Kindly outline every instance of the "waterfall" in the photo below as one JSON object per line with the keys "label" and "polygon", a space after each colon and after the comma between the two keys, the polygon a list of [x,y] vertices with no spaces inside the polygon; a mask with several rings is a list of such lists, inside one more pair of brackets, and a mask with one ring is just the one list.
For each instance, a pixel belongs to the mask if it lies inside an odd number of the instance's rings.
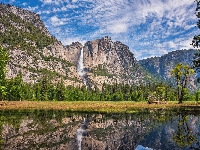
{"label": "waterfall", "polygon": [[82,47],[81,52],[79,58],[77,67],[77,71],[79,75],[79,77],[80,75],[82,79],[85,85],[86,85],[87,81],[86,83],[87,80],[85,76],[86,72],[84,70],[83,56],[83,49]]}
{"label": "waterfall", "polygon": [[82,77],[85,73],[84,70],[83,57],[83,49],[82,47],[81,51],[78,62],[77,70],[79,75]]}
{"label": "waterfall", "polygon": [[81,148],[82,136],[85,136],[87,134],[85,130],[87,127],[86,123],[86,119],[84,118],[83,122],[79,128],[80,129],[77,129],[76,133],[76,137],[78,146],[78,150],[81,150]]}

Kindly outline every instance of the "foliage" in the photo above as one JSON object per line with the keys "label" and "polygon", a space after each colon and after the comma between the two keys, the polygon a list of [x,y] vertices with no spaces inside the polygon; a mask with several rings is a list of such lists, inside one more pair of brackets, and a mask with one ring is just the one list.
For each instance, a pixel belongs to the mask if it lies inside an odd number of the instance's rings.
{"label": "foliage", "polygon": [[200,90],[198,89],[195,93],[195,101],[198,102],[199,102],[200,98]]}
{"label": "foliage", "polygon": [[35,47],[33,46],[35,42],[35,44],[38,49],[41,49],[52,43],[56,41],[57,40],[53,37],[50,37],[41,32],[41,30],[33,25],[32,23],[24,21],[18,16],[14,14],[9,12],[4,12],[8,15],[0,15],[0,21],[3,25],[4,28],[5,26],[6,31],[2,32],[0,32],[0,43],[3,44],[8,44],[10,48],[15,47],[20,47],[20,49],[32,49]]}
{"label": "foliage", "polygon": [[5,49],[0,46],[0,83],[5,79],[6,65],[9,59],[9,55],[8,54],[7,49]]}
{"label": "foliage", "polygon": [[[199,73],[200,71],[200,49],[198,49],[196,53],[194,54],[193,63],[194,68],[196,73]],[[199,48],[200,43],[200,35],[195,35],[192,41],[192,44],[194,48]],[[196,7],[196,11],[195,13],[198,19],[200,18],[200,0],[195,0],[197,5]],[[197,26],[200,30],[200,20],[198,20],[197,25]],[[197,82],[200,82],[200,78],[198,74],[197,78]]]}
{"label": "foliage", "polygon": [[104,65],[100,64],[98,64],[98,66],[93,69],[92,70],[93,73],[98,76],[108,76],[106,77],[111,78],[116,75],[113,74],[110,74],[106,68],[105,69]]}
{"label": "foliage", "polygon": [[187,121],[189,116],[181,115],[179,115],[178,118],[178,125],[177,132],[176,130],[174,137],[173,135],[173,139],[180,147],[181,148],[190,147],[191,145],[197,141],[197,139],[196,135],[194,135],[191,129],[190,129]]}
{"label": "foliage", "polygon": [[[67,86],[64,85],[64,81],[62,79],[56,84],[51,82],[51,78],[49,76],[45,75],[34,84],[23,83],[22,75],[20,72],[19,75],[12,79],[6,80],[5,88],[4,91],[6,94],[3,99],[11,101],[12,100],[27,100],[48,101],[46,100],[55,101],[55,100],[62,101],[138,101],[146,101],[150,93],[157,91],[158,95],[161,95],[165,97],[170,94],[171,98],[175,96],[175,90],[170,86],[166,84],[157,83],[145,85],[143,84],[138,85],[120,84],[109,85],[104,83],[101,90],[97,89],[98,88],[92,89],[88,89],[84,86],[81,87]],[[170,98],[166,100],[171,100]]]}
{"label": "foliage", "polygon": [[9,58],[8,54],[7,49],[5,49],[0,46],[0,98],[3,99],[5,98],[3,97],[5,97],[7,93],[6,92],[5,81],[6,65],[9,59]]}
{"label": "foliage", "polygon": [[[199,47],[200,39],[200,35],[195,35],[193,39],[192,44],[193,46],[198,48]],[[199,17],[200,19],[200,0],[195,0],[197,5],[196,8],[196,12],[195,13],[198,19]],[[198,28],[200,28],[200,20],[198,20],[197,25]]]}
{"label": "foliage", "polygon": [[171,75],[175,77],[176,81],[177,89],[177,98],[180,104],[181,103],[182,103],[184,96],[187,91],[187,86],[189,79],[190,75],[193,74],[194,74],[194,70],[190,67],[187,65],[181,64],[183,63],[178,63],[175,67],[175,68],[171,70]]}
{"label": "foliage", "polygon": [[8,93],[7,91],[9,99],[12,100],[10,99],[15,100],[20,100],[24,99],[24,83],[22,79],[22,73],[20,72],[15,78],[11,79],[8,85],[7,84]]}

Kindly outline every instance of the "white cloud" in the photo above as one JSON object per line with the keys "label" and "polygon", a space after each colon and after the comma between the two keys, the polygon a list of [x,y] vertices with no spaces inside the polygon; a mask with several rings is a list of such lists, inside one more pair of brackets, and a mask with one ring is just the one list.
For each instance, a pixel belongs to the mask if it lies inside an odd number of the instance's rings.
{"label": "white cloud", "polygon": [[49,19],[50,21],[51,25],[55,26],[59,26],[67,24],[67,21],[66,23],[67,19],[65,18],[60,18],[60,19],[56,16],[54,16]]}
{"label": "white cloud", "polygon": [[17,0],[10,0],[9,3],[13,3]]}
{"label": "white cloud", "polygon": [[53,3],[53,0],[39,0],[45,5]]}
{"label": "white cloud", "polygon": [[193,49],[193,46],[191,45],[193,37],[185,39],[181,39],[181,38],[177,40],[177,44],[180,48],[181,49]]}
{"label": "white cloud", "polygon": [[168,42],[169,46],[168,44],[169,48],[177,49],[177,47],[176,43],[172,42],[174,41],[170,41]]}
{"label": "white cloud", "polygon": [[60,8],[53,7],[52,11],[55,13],[56,12],[62,12],[67,11],[67,7],[64,7],[64,6]]}
{"label": "white cloud", "polygon": [[59,6],[60,5],[65,3],[69,3],[69,0],[38,0],[43,3],[43,6],[48,5],[53,5],[54,4]]}
{"label": "white cloud", "polygon": [[71,42],[79,42],[83,45],[87,42],[84,40],[82,40],[78,37],[69,37],[67,38],[63,40],[62,39],[62,43],[65,45],[69,45],[73,43]]}
{"label": "white cloud", "polygon": [[37,14],[48,14],[53,13],[51,11],[47,10],[41,10],[43,11],[38,11]]}
{"label": "white cloud", "polygon": [[24,6],[27,6],[29,4],[25,2],[21,4]]}
{"label": "white cloud", "polygon": [[73,3],[75,3],[79,0],[72,0]]}
{"label": "white cloud", "polygon": [[164,49],[151,49],[149,50],[143,50],[137,51],[133,51],[134,54],[137,59],[138,60],[145,59],[150,57],[161,56],[168,53],[168,51]]}
{"label": "white cloud", "polygon": [[34,11],[38,9],[39,8],[38,4],[37,6],[33,7],[28,6],[26,9],[30,11]]}
{"label": "white cloud", "polygon": [[107,30],[109,31],[107,32],[116,33],[127,32],[128,26],[127,28],[127,24],[114,24],[116,25],[108,26]]}
{"label": "white cloud", "polygon": [[[195,8],[195,4],[193,1],[185,0],[180,1],[174,0],[130,0],[128,1],[120,0],[51,0],[40,0],[46,8],[38,12],[44,15],[53,13],[50,19],[46,20],[46,23],[54,36],[57,28],[61,26],[63,29],[59,28],[61,33],[56,32],[56,36],[58,36],[65,45],[73,41],[86,40],[92,40],[107,35],[128,45],[138,59],[139,58],[150,56],[159,56],[171,50],[176,50],[190,47],[190,40],[195,33],[193,28],[197,19],[194,14]],[[68,33],[62,33],[67,30]]]}

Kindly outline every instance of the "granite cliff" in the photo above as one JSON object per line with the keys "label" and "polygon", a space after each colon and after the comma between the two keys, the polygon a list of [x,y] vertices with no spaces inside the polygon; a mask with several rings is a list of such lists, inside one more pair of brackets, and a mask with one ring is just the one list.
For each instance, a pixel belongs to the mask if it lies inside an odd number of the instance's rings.
{"label": "granite cliff", "polygon": [[[145,59],[138,61],[143,68],[144,68],[149,72],[154,75],[161,78],[163,80],[167,81],[171,80],[171,78],[170,71],[174,68],[176,64],[180,63],[187,64],[192,67],[193,65],[193,61],[194,53],[197,51],[193,49],[188,49],[190,50],[179,50],[170,52],[160,57],[154,57]],[[195,79],[195,75],[193,75],[190,80],[190,84],[193,88],[197,88],[196,87],[194,84]]]}
{"label": "granite cliff", "polygon": [[29,11],[9,5],[0,4],[0,45],[8,49],[10,60],[7,65],[7,73],[6,75],[8,79],[15,77],[20,72],[22,72],[23,81],[30,83],[35,83],[43,77],[47,75],[52,82],[56,82],[62,79],[66,85],[80,86],[85,85],[92,87],[101,87],[103,83],[113,84],[116,83],[121,83],[136,84],[140,82],[146,82],[146,80],[152,80],[152,77],[144,71],[135,58],[133,53],[130,52],[129,47],[118,41],[114,42],[108,36],[95,40],[86,42],[83,46],[80,42],[74,42],[70,45],[65,46],[53,36],[49,32],[41,20],[39,15]]}
{"label": "granite cliff", "polygon": [[[14,6],[8,5],[0,4],[0,45],[7,49],[8,49],[10,60],[7,65],[7,78],[12,78],[16,76],[21,72],[24,81],[30,83],[35,83],[45,76],[48,76],[51,81],[55,83],[62,79],[65,85],[81,86],[85,85],[89,87],[96,87],[101,88],[103,83],[112,84],[121,83],[134,84],[143,83],[156,80],[155,76],[165,80],[171,79],[170,70],[179,62],[192,65],[192,61],[195,50],[184,50],[174,51],[160,57],[155,57],[137,61],[133,53],[128,49],[130,48],[119,41],[112,41],[110,37],[106,36],[99,39],[88,41],[83,45],[78,42],[74,42],[70,45],[65,46],[53,36],[49,32],[40,18],[38,14]],[[192,83],[194,80],[193,76]]]}
{"label": "granite cliff", "polygon": [[38,14],[19,8],[9,5],[0,4],[0,45],[7,49],[8,49],[10,60],[7,65],[7,73],[6,75],[8,79],[15,77],[20,72],[22,72],[22,76],[24,81],[30,83],[34,83],[41,79],[42,77],[47,76],[54,82],[63,79],[66,85],[82,85],[81,79],[76,71],[76,63],[80,52],[81,44],[77,42],[72,44],[68,46],[64,46],[54,37],[50,34],[48,30],[44,25]]}
{"label": "granite cliff", "polygon": [[90,82],[100,86],[101,85],[105,82],[110,84],[117,83],[122,83],[135,84],[139,82],[144,82],[147,78],[147,77],[141,66],[138,63],[133,53],[130,52],[129,47],[125,45],[118,41],[114,42],[107,36],[93,41],[89,41],[84,45],[83,50],[84,65],[85,71],[87,78]]}

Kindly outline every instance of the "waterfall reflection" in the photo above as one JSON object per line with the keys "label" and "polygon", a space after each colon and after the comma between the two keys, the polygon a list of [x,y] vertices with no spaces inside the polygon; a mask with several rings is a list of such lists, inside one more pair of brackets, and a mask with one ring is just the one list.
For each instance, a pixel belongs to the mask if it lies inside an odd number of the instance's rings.
{"label": "waterfall reflection", "polygon": [[139,145],[140,145],[154,149],[171,149],[175,150],[184,149],[198,149],[200,138],[199,134],[200,118],[195,112],[190,112],[189,114],[180,112],[160,110],[154,109],[156,110],[144,110],[134,114],[97,114],[73,113],[62,111],[49,110],[47,111],[43,110],[25,111],[0,111],[1,149],[7,150],[14,149],[42,149],[57,150],[61,149],[80,150],[86,150],[90,149],[97,150],[108,150],[106,149],[115,150],[134,150]]}

